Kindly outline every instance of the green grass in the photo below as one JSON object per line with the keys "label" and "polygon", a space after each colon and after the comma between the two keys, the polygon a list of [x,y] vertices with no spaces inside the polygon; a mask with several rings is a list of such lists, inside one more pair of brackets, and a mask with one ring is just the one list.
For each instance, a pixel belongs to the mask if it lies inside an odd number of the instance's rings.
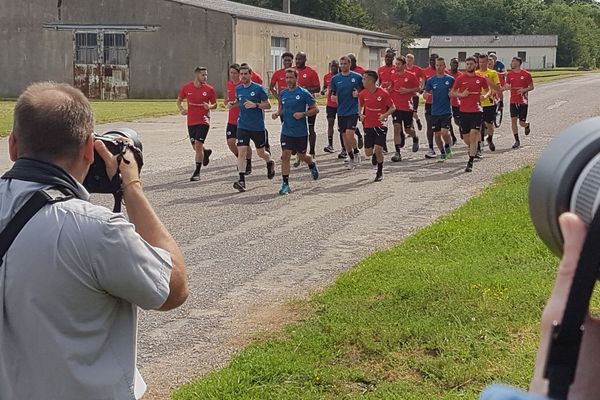
{"label": "green grass", "polygon": [[[578,71],[577,68],[555,68],[557,69],[552,69],[536,71],[531,71],[535,83],[540,83],[554,81],[571,77],[578,76],[591,72],[589,71]],[[596,70],[592,72],[597,72]]]}
{"label": "green grass", "polygon": [[333,285],[306,302],[312,310],[302,321],[291,325],[273,337],[257,339],[230,362],[227,367],[180,388],[171,397],[177,400],[201,399],[473,399],[488,384],[499,380],[526,388],[531,374],[538,338],[538,322],[553,281],[557,260],[538,239],[528,217],[527,188],[531,168],[500,176],[491,187],[456,211],[410,237],[395,248],[373,254],[339,277]]}

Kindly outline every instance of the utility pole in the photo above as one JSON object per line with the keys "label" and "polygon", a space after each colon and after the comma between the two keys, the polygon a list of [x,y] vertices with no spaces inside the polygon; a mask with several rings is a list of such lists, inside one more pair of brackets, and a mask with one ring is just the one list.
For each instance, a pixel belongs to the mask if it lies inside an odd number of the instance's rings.
{"label": "utility pole", "polygon": [[288,14],[291,13],[291,0],[283,0],[283,12]]}

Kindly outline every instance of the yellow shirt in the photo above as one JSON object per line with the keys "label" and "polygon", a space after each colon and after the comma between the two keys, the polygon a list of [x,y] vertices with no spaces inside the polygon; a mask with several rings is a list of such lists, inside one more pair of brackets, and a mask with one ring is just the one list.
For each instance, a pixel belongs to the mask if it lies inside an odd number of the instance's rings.
{"label": "yellow shirt", "polygon": [[[487,69],[485,72],[477,69],[476,74],[477,74],[481,76],[487,76],[494,84],[499,85],[500,83],[499,75],[498,75],[497,71],[496,71],[492,69]],[[481,102],[481,106],[484,107],[488,106],[492,106],[494,105],[493,96],[490,96],[485,100]],[[490,88],[492,91],[494,90]]]}

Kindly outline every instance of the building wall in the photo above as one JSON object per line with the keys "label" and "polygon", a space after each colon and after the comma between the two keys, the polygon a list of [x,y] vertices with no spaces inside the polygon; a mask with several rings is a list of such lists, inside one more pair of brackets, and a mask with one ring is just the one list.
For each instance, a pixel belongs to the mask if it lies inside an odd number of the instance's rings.
{"label": "building wall", "polygon": [[161,25],[157,32],[129,32],[129,98],[175,98],[181,84],[192,79],[194,66],[203,65],[209,69],[209,79],[221,93],[226,79],[233,52],[233,33],[232,18],[228,15],[161,0],[62,0],[61,15],[63,19],[58,19],[57,2],[41,0],[22,1],[18,0],[2,0],[0,8],[0,46],[4,54],[0,57],[1,97],[16,97],[31,81],[50,80],[73,83],[73,31],[50,31],[42,28],[43,23],[88,24],[120,24]]}
{"label": "building wall", "polygon": [[[328,63],[333,59],[337,59],[341,56],[352,52],[357,55],[358,64],[366,68],[369,66],[369,48],[363,45],[363,35],[344,32],[320,30],[291,26],[280,25],[255,21],[238,19],[236,23],[236,62],[246,62],[267,80],[273,72],[271,50],[271,37],[288,37],[288,50],[295,54],[296,52],[303,51],[307,53],[309,65],[316,69],[321,77],[328,71]],[[399,48],[400,44],[398,40],[388,40],[394,48]]]}
{"label": "building wall", "polygon": [[[467,56],[471,56],[475,52],[488,52],[492,51],[496,53],[499,60],[503,62],[508,67],[512,58],[522,51],[526,52],[526,58],[523,64],[524,68],[533,70],[547,68],[552,68],[556,66],[556,48],[551,47],[545,48],[488,48],[485,47],[481,48],[430,48],[429,53],[435,53],[447,59],[458,57],[458,53],[466,50]],[[460,68],[464,68],[462,62]],[[545,65],[544,62],[544,55],[545,57]]]}

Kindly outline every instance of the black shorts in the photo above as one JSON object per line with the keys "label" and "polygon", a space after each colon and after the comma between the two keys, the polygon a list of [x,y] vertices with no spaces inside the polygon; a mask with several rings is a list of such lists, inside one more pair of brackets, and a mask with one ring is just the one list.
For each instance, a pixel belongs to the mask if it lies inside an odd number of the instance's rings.
{"label": "black shorts", "polygon": [[188,132],[191,143],[194,143],[195,141],[199,141],[203,143],[205,142],[208,132],[210,127],[208,125],[198,124],[200,125],[196,125],[188,126]]}
{"label": "black shorts", "polygon": [[431,116],[432,112],[432,104],[425,103],[425,116]]}
{"label": "black shorts", "polygon": [[482,123],[482,112],[476,112],[472,113],[466,112],[460,113],[460,127],[461,133],[466,134],[470,133],[471,130],[480,130]]}
{"label": "black shorts", "polygon": [[413,112],[411,111],[407,111],[397,110],[392,114],[392,118],[393,124],[401,124],[405,127],[403,128],[409,129],[413,127]]}
{"label": "black shorts", "polygon": [[388,129],[387,127],[379,127],[377,128],[365,128],[365,132],[364,143],[365,148],[370,149],[377,145],[382,146],[382,147],[386,145],[386,137]]}
{"label": "black shorts", "polygon": [[313,116],[311,116],[307,117],[308,124],[309,126],[313,126],[315,125],[317,116],[315,115]]}
{"label": "black shorts", "polygon": [[282,150],[290,150],[294,154],[302,153],[306,153],[308,144],[308,136],[297,137],[289,136],[282,134],[280,139]]}
{"label": "black shorts", "polygon": [[332,107],[328,106],[327,105],[326,110],[327,119],[335,119],[337,114],[337,107]]}
{"label": "black shorts", "polygon": [[494,122],[496,117],[497,108],[496,105],[492,105],[494,106],[484,106],[483,109],[483,121],[490,124]]}
{"label": "black shorts", "polygon": [[356,129],[358,122],[358,115],[344,116],[339,116],[338,114],[338,123],[339,131],[343,133],[347,130],[356,130]]}
{"label": "black shorts", "polygon": [[227,124],[226,131],[226,138],[227,140],[232,139],[237,139],[237,125],[231,124]]}
{"label": "black shorts", "polygon": [[237,133],[237,146],[249,146],[251,141],[253,141],[257,149],[264,148],[266,144],[266,131],[251,131],[238,128]]}
{"label": "black shorts", "polygon": [[413,104],[413,111],[416,112],[418,111],[420,100],[420,96],[416,95],[417,96],[413,96],[412,100]]}
{"label": "black shorts", "polygon": [[431,118],[431,124],[433,132],[439,132],[443,129],[450,129],[451,123],[451,114],[446,114],[444,115],[433,115],[429,118]]}
{"label": "black shorts", "polygon": [[511,118],[517,118],[521,121],[525,122],[527,120],[528,112],[528,104],[512,104],[511,102],[510,107],[510,112]]}

